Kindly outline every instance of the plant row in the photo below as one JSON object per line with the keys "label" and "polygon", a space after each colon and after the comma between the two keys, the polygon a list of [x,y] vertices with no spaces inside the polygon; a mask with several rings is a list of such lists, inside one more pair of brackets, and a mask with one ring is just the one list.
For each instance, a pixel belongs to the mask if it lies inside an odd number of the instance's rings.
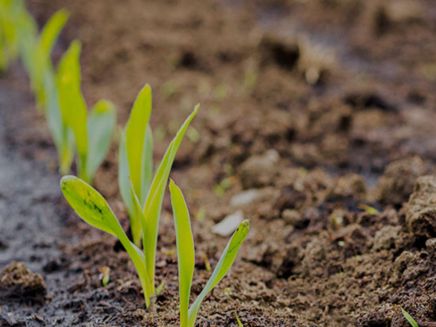
{"label": "plant row", "polygon": [[[0,0],[0,70],[4,70],[16,57],[20,58],[28,74],[38,109],[44,114],[54,143],[57,149],[60,173],[65,176],[61,179],[61,190],[68,203],[81,218],[90,225],[118,238],[130,257],[138,275],[143,290],[146,307],[151,307],[156,296],[155,279],[155,267],[160,216],[165,193],[173,163],[186,132],[199,109],[198,104],[178,130],[157,167],[153,164],[153,143],[152,130],[149,122],[152,110],[152,92],[150,86],[145,85],[139,93],[132,107],[129,118],[121,134],[118,153],[118,181],[121,197],[129,215],[132,239],[129,238],[104,197],[90,185],[98,168],[108,153],[116,123],[116,107],[108,100],[99,100],[89,111],[81,89],[80,41],[73,41],[62,56],[56,68],[52,61],[52,53],[55,43],[68,19],[68,13],[64,10],[57,11],[39,31],[33,18],[26,9],[23,0]],[[169,187],[175,227],[179,277],[180,326],[194,326],[201,303],[207,295],[229,271],[249,230],[249,221],[243,221],[230,239],[205,287],[190,306],[190,295],[195,263],[195,251],[189,212],[181,190],[171,179]],[[70,175],[74,159],[78,177]]]}

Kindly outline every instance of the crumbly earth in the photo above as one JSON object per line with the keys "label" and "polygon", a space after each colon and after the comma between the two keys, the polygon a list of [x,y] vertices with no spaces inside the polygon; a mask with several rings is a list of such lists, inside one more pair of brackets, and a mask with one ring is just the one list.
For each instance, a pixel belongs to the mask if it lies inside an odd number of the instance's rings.
{"label": "crumbly earth", "polygon": [[[211,234],[212,225],[240,209],[251,222],[253,228],[230,275],[224,279],[202,305],[198,326],[237,326],[236,315],[247,326],[316,326],[407,327],[399,309],[403,307],[424,326],[434,326],[436,319],[436,126],[436,43],[434,39],[436,12],[431,0],[347,0],[280,0],[258,1],[180,0],[127,1],[105,0],[31,0],[28,4],[40,23],[45,21],[56,9],[66,7],[72,15],[54,56],[57,60],[73,38],[82,41],[83,90],[90,105],[103,96],[117,104],[120,126],[126,121],[132,101],[145,82],[152,84],[154,95],[153,127],[158,161],[185,115],[200,101],[202,108],[179,152],[172,177],[182,186],[192,213],[197,255],[193,294],[198,294],[208,277],[207,261],[214,267],[227,239]],[[157,258],[157,284],[165,283],[153,310],[146,311],[138,282],[128,256],[114,239],[86,226],[67,208],[54,184],[47,186],[47,196],[19,196],[19,184],[31,180],[32,173],[56,183],[56,156],[42,117],[33,109],[25,76],[19,67],[13,67],[1,79],[3,133],[0,150],[24,163],[4,166],[19,175],[17,190],[2,186],[0,196],[2,221],[6,219],[8,201],[15,203],[7,233],[0,234],[0,271],[13,260],[21,261],[44,278],[48,296],[40,304],[27,298],[0,300],[0,326],[178,326],[177,271],[174,234],[169,203],[165,200]],[[95,185],[111,202],[126,229],[128,221],[117,191],[116,144],[96,177]],[[26,239],[19,243],[23,227],[41,215],[52,219],[53,225],[32,223],[32,231],[47,235],[46,245],[38,245]],[[99,278],[101,268],[110,267],[110,283],[104,288]],[[17,96],[6,97],[13,90]],[[25,168],[33,164],[34,171]]]}

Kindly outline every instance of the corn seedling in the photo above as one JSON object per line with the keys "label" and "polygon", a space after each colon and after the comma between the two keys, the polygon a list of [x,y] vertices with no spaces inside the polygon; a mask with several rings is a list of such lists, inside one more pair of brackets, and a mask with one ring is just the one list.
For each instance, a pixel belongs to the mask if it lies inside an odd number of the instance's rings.
{"label": "corn seedling", "polygon": [[19,52],[30,79],[32,88],[40,110],[44,111],[51,134],[59,154],[60,169],[63,174],[68,173],[73,159],[73,140],[63,123],[60,106],[55,74],[51,60],[51,53],[55,42],[68,18],[68,13],[62,9],[52,16],[38,35],[35,21],[26,9],[23,0],[0,0],[0,48],[0,70]]}
{"label": "corn seedling", "polygon": [[20,54],[25,67],[29,75],[31,85],[37,101],[38,109],[45,111],[47,92],[46,87],[47,79],[54,79],[54,72],[51,58],[51,54],[55,43],[60,33],[68,19],[68,13],[64,10],[60,10],[53,14],[37,36],[36,24],[31,16],[27,11],[23,5],[19,15],[14,21],[16,28],[19,42]]}
{"label": "corn seedling", "polygon": [[[138,246],[141,244],[141,238],[142,232],[140,218],[141,213],[137,213],[134,197],[136,197],[143,209],[153,176],[153,141],[151,128],[149,124],[152,108],[152,93],[149,85],[145,85],[138,95],[134,103],[126,126],[122,133],[119,145],[119,171],[118,178],[121,196],[128,211],[132,235],[134,243]],[[130,190],[132,185],[134,193]]]}
{"label": "corn seedling", "polygon": [[56,79],[56,88],[58,91],[61,118],[57,123],[57,126],[61,142],[61,167],[64,169],[69,167],[73,156],[72,149],[72,138],[74,140],[77,156],[77,167],[79,177],[88,182],[91,182],[96,171],[108,152],[113,131],[115,127],[116,119],[116,114],[114,105],[110,102],[106,100],[101,100],[96,103],[89,113],[81,89],[80,56],[80,43],[74,40],[64,55],[59,64]]}
{"label": "corn seedling", "polygon": [[194,327],[195,323],[201,304],[209,292],[223,279],[230,269],[234,262],[241,246],[248,234],[249,230],[249,224],[248,220],[243,220],[232,236],[222,254],[220,259],[211,276],[203,289],[191,306],[189,306],[190,300],[190,295],[195,263],[195,254],[194,243],[191,229],[189,212],[181,190],[172,180],[170,183],[170,190],[176,234],[178,264],[180,309],[180,327]]}
{"label": "corn seedling", "polygon": [[23,27],[23,19],[25,11],[24,1],[19,0],[0,0],[0,71],[5,70],[11,61],[17,57],[19,49],[19,41],[20,31]]}
{"label": "corn seedling", "polygon": [[417,322],[407,311],[402,308],[401,309],[402,313],[404,317],[410,325],[410,326],[415,327],[419,327],[418,323]]}
{"label": "corn seedling", "polygon": [[158,226],[164,194],[172,165],[187,129],[197,113],[197,107],[185,121],[170,144],[154,176],[147,194],[144,207],[142,207],[131,183],[130,190],[136,213],[140,218],[140,227],[144,236],[142,239],[143,251],[128,239],[118,220],[102,195],[88,184],[78,177],[70,176],[63,177],[61,181],[61,189],[68,203],[82,219],[90,225],[117,237],[129,255],[136,269],[144,294],[146,306],[149,307],[156,293],[154,284],[156,248],[157,246]]}

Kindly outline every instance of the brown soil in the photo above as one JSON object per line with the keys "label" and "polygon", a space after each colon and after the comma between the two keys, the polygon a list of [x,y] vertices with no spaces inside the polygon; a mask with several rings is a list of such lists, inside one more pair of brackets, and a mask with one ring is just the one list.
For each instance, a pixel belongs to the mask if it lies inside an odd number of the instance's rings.
{"label": "brown soil", "polygon": [[[312,1],[274,0],[257,2],[205,0],[124,1],[106,0],[85,1],[35,0],[29,4],[40,23],[56,10],[65,6],[71,13],[71,19],[55,54],[55,60],[75,37],[83,41],[83,89],[89,104],[104,96],[117,104],[120,124],[125,122],[134,97],[145,81],[154,89],[154,127],[158,159],[182,120],[199,101],[203,108],[177,158],[173,176],[183,188],[192,212],[198,263],[192,292],[197,294],[208,277],[205,258],[214,266],[227,240],[211,233],[211,227],[227,215],[240,210],[252,221],[252,231],[232,271],[202,305],[198,326],[237,326],[235,315],[247,326],[407,326],[399,307],[408,310],[423,326],[433,326],[436,319],[436,179],[435,174],[436,152],[436,62],[436,11],[432,1],[357,1],[320,0]],[[0,143],[1,167],[0,212],[8,227],[0,231],[0,271],[13,260],[24,262],[22,287],[0,282],[0,292],[10,292],[0,299],[0,326],[176,326],[178,322],[177,269],[172,218],[168,200],[162,217],[157,262],[157,283],[166,283],[153,311],[146,312],[140,288],[129,258],[114,239],[90,228],[73,215],[58,195],[54,150],[42,119],[36,112],[21,68],[13,67],[0,81],[2,137]],[[116,145],[94,181],[127,227],[127,222],[117,189]],[[110,283],[104,288],[98,278],[103,267],[110,267]],[[33,294],[11,297],[10,287]]]}

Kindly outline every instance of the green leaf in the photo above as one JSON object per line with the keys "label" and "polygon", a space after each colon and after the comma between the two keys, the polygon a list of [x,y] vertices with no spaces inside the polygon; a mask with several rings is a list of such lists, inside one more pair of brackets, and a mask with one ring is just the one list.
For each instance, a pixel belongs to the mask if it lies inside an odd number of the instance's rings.
{"label": "green leaf", "polygon": [[418,323],[417,322],[407,311],[402,308],[401,309],[402,313],[404,317],[412,327],[419,327]]}
{"label": "green leaf", "polygon": [[141,205],[144,205],[150,186],[153,176],[153,142],[152,129],[148,124],[145,138],[144,147],[142,158],[143,165],[142,172],[142,182],[140,196],[139,198]]}
{"label": "green leaf", "polygon": [[[143,215],[142,208],[136,195],[132,184],[130,184],[130,191],[133,202],[134,207],[131,218],[135,218],[131,222],[131,227],[133,238],[137,240],[140,244],[142,233],[141,225],[140,224],[145,218]],[[151,302],[151,297],[155,295],[154,280],[150,278],[148,274],[148,270],[145,269],[143,274],[145,274],[144,279],[142,286],[144,290],[144,294],[147,308],[149,307]],[[144,269],[145,267],[145,258],[144,260]]]}
{"label": "green leaf", "polygon": [[121,239],[124,232],[113,212],[104,198],[100,193],[91,186],[79,178],[74,176],[64,176],[61,180],[61,189],[64,196],[70,205],[78,215],[80,217],[91,226],[106,232]]}
{"label": "green leaf", "polygon": [[127,155],[126,145],[126,141],[125,130],[121,134],[120,138],[118,154],[118,180],[120,192],[124,203],[126,206],[130,216],[134,209],[134,204],[130,188],[131,188],[131,184],[129,174],[129,167]]}
{"label": "green leaf", "polygon": [[63,56],[58,68],[57,80],[62,118],[66,126],[72,130],[76,146],[78,157],[78,165],[79,175],[89,182],[90,177],[87,174],[87,168],[86,170],[88,149],[87,112],[87,107],[81,91],[80,84],[81,80],[80,73],[80,43],[74,40]]}
{"label": "green leaf", "polygon": [[185,121],[170,144],[155,174],[149,190],[144,208],[144,214],[145,220],[141,223],[143,230],[143,247],[146,260],[146,264],[149,274],[151,280],[154,280],[155,270],[155,262],[158,231],[158,226],[161,210],[164,194],[170,171],[176,155],[187,129],[199,110],[199,106],[197,105],[194,110]]}
{"label": "green leaf", "polygon": [[32,76],[32,83],[34,91],[35,91],[38,104],[41,108],[45,108],[46,102],[46,93],[44,89],[44,76],[47,70],[52,70],[52,65],[50,56],[55,42],[57,39],[69,16],[66,10],[60,10],[53,14],[43,28],[33,53],[34,60]]}
{"label": "green leaf", "polygon": [[228,272],[233,264],[236,258],[240,248],[242,244],[246,238],[248,234],[250,226],[248,219],[241,222],[238,228],[232,236],[225,249],[217,265],[203,290],[198,296],[195,301],[191,306],[189,310],[189,326],[192,327],[195,325],[196,318],[201,304],[204,299],[207,295],[222,279]]}
{"label": "green leaf", "polygon": [[147,158],[145,158],[147,146],[146,138],[147,134],[147,130],[152,108],[152,95],[150,85],[145,85],[138,95],[135,101],[125,130],[126,136],[126,147],[129,169],[129,175],[135,191],[139,199],[146,198],[142,193],[142,186],[146,171],[146,166]]}
{"label": "green leaf", "polygon": [[140,202],[142,208],[151,182],[153,166],[153,149],[151,129],[149,123],[152,107],[152,95],[150,86],[146,84],[138,94],[133,106],[127,123],[121,138],[119,150],[119,185],[121,194],[124,202],[129,212],[129,216],[134,242],[138,246],[141,241],[141,234],[136,229],[140,224],[139,217],[135,213],[134,198],[133,200],[130,190],[130,185],[133,185],[133,189]]}
{"label": "green leaf", "polygon": [[191,229],[190,218],[189,212],[184,198],[182,192],[178,186],[171,180],[169,185],[176,233],[176,239],[178,263],[179,287],[180,309],[180,327],[188,327],[188,316],[189,302],[192,280],[194,272],[195,260],[195,255],[194,242]]}
{"label": "green leaf", "polygon": [[49,60],[52,50],[57,39],[61,31],[65,25],[69,17],[69,13],[65,9],[61,9],[51,16],[47,23],[44,26],[41,32],[39,40],[39,50],[41,53],[42,58]]}
{"label": "green leaf", "polygon": [[104,100],[98,101],[90,112],[88,119],[88,141],[87,174],[91,181],[97,169],[106,156],[109,150],[112,137],[116,122],[116,115],[115,106],[110,101]]}
{"label": "green leaf", "polygon": [[134,265],[143,288],[146,305],[150,306],[150,295],[147,291],[150,284],[147,274],[144,256],[140,250],[128,238],[107,202],[99,192],[81,179],[74,176],[64,176],[61,180],[60,184],[62,192],[67,201],[73,209],[85,222],[94,227],[117,237],[126,250]]}
{"label": "green leaf", "polygon": [[46,102],[46,109],[45,114],[50,131],[58,152],[60,170],[63,175],[69,172],[74,156],[74,147],[73,136],[70,130],[66,126],[64,122],[60,111],[58,94],[53,73],[48,69],[45,74],[44,82],[44,86]]}

